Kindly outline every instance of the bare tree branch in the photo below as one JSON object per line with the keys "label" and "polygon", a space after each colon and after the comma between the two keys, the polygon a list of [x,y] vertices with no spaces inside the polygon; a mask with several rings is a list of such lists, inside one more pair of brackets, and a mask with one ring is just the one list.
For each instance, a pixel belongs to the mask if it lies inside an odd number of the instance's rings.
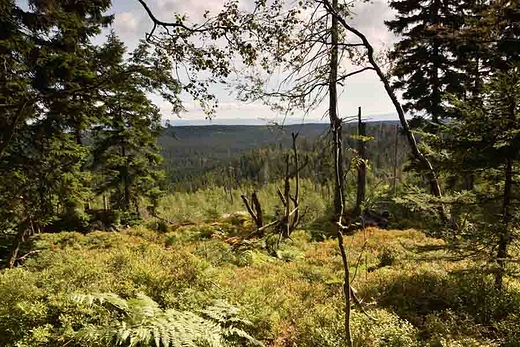
{"label": "bare tree branch", "polygon": [[[403,109],[388,78],[383,72],[379,65],[376,61],[374,55],[374,49],[364,34],[352,26],[348,24],[344,18],[331,4],[329,0],[319,0],[325,7],[338,21],[346,30],[356,35],[361,40],[367,51],[368,60],[382,82],[386,91],[392,102],[395,108],[404,131],[406,135],[413,155],[423,166],[426,170],[429,181],[432,194],[438,197],[442,197],[442,193],[438,181],[436,173],[431,163],[418,148],[416,139],[410,128]],[[443,208],[441,208],[440,214],[443,222],[448,223],[448,218]]]}

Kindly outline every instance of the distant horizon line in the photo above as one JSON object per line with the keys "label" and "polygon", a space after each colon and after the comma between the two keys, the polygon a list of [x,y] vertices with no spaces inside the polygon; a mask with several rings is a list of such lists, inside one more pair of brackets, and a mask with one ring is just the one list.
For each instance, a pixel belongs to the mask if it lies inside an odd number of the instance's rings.
{"label": "distant horizon line", "polygon": [[[329,124],[328,119],[320,120],[322,119],[313,119],[297,120],[288,119],[283,123],[279,123],[275,120],[261,119],[262,118],[254,119],[223,118],[203,119],[187,119],[180,118],[176,119],[162,119],[161,123],[166,126],[169,122],[172,127],[179,126],[207,126],[224,125],[237,126],[241,125],[246,126],[266,126],[278,124],[282,126],[287,125],[299,125],[322,124]],[[363,122],[399,122],[398,114],[381,114],[377,115],[372,115],[363,117]],[[353,120],[347,123],[355,122]]]}

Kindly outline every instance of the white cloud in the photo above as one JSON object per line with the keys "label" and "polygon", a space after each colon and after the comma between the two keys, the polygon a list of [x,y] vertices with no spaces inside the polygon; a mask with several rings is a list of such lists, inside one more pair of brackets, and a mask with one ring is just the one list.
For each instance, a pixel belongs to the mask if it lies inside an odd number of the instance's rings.
{"label": "white cloud", "polygon": [[354,12],[352,21],[355,27],[365,34],[371,43],[376,47],[389,46],[395,42],[396,38],[394,34],[389,31],[384,23],[385,20],[389,20],[393,18],[396,12],[390,8],[387,0],[375,0],[368,3],[364,2],[360,2],[354,7],[353,12]]}
{"label": "white cloud", "polygon": [[[152,23],[144,11],[141,7],[126,7],[122,10],[123,4],[128,4],[121,0],[115,0],[113,9],[115,13],[114,23],[110,29],[114,29],[118,36],[125,44],[128,47],[128,51],[132,51],[137,45],[140,40],[145,38],[145,34],[152,28]],[[96,39],[96,43],[100,43],[104,42],[109,31],[109,29],[105,29],[101,35]]]}
{"label": "white cloud", "polygon": [[170,19],[175,13],[186,14],[191,20],[201,20],[206,9],[212,13],[216,13],[222,9],[227,0],[207,0],[203,1],[197,0],[156,0],[154,1],[150,1],[149,7],[153,10],[158,10],[156,16],[161,19],[166,20]]}
{"label": "white cloud", "polygon": [[127,35],[134,34],[141,35],[141,19],[142,19],[140,15],[132,12],[125,12],[121,13],[117,13],[115,17],[114,26],[115,30],[119,33],[123,33]]}
{"label": "white cloud", "polygon": [[[380,114],[393,112],[393,108],[379,80],[373,73],[367,72],[349,79],[344,92],[341,96],[339,102],[342,113],[353,114],[357,111],[357,106],[362,106],[365,114]],[[355,13],[351,21],[357,28],[363,32],[378,50],[392,45],[395,40],[395,36],[387,30],[384,21],[392,18],[395,13],[388,6],[387,0],[374,0],[369,3],[359,2],[354,9]],[[114,28],[123,41],[130,47],[134,46],[138,40],[144,38],[146,32],[151,29],[152,23],[144,10],[136,0],[114,0],[114,11],[116,15]],[[223,6],[226,0],[147,0],[148,6],[159,19],[166,21],[172,20],[174,13],[183,13],[188,14],[190,21],[199,22],[206,9],[216,14]],[[258,103],[245,103],[235,102],[221,86],[214,86],[213,91],[221,101],[215,119],[241,119],[249,121],[267,119],[274,120],[279,122],[283,121],[283,117],[271,111],[269,107]],[[192,101],[187,101],[185,105],[189,112],[182,114],[182,118],[186,120],[201,121],[205,120],[205,113]],[[171,106],[166,102],[154,97],[153,101],[160,107],[163,118],[175,120],[176,116],[171,114]],[[308,120],[320,120],[326,105],[319,110],[308,116]],[[251,8],[252,0],[240,0],[241,7]],[[301,114],[290,117],[293,123],[302,118]]]}

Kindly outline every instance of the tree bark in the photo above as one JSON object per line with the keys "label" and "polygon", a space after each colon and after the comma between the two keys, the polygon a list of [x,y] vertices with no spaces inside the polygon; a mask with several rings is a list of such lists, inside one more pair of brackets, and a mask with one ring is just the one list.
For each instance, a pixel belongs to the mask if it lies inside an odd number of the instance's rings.
{"label": "tree bark", "polygon": [[398,157],[397,159],[398,153],[398,145],[399,133],[399,129],[398,125],[396,125],[395,130],[395,134],[394,153],[393,174],[393,190],[394,196],[397,196],[397,167]]}
{"label": "tree bark", "polygon": [[[366,146],[364,138],[360,138],[358,141],[358,155],[360,159],[357,170],[357,189],[356,206],[354,211],[354,215],[361,215],[361,207],[365,200],[366,194],[366,166],[365,162],[366,158]],[[366,124],[362,122],[361,115],[361,106],[358,109],[358,135],[361,137],[366,137]]]}
{"label": "tree bark", "polygon": [[[253,192],[251,198],[251,205],[249,202],[246,196],[247,195],[241,195],[242,200],[248,212],[255,223],[257,227],[257,230],[262,230],[263,224],[263,214],[262,210],[261,205],[257,196],[256,192]],[[263,233],[261,233],[261,236],[263,236]]]}
{"label": "tree bark", "polygon": [[256,192],[253,192],[251,197],[254,210],[255,210],[256,220],[257,227],[260,228],[263,226],[263,214],[262,210],[261,205]]}
{"label": "tree bark", "polygon": [[[382,82],[387,93],[392,102],[397,113],[402,127],[405,134],[413,156],[426,171],[426,175],[429,182],[431,193],[438,198],[443,197],[437,176],[431,163],[418,148],[417,142],[415,137],[411,130],[402,107],[389,80],[375,60],[373,47],[368,40],[365,35],[358,30],[347,23],[347,22],[337,11],[333,1],[332,6],[329,0],[323,0],[326,9],[345,29],[358,37],[367,51],[367,56],[370,64],[375,71]],[[443,206],[439,212],[441,219],[445,224],[449,224],[449,220]]]}
{"label": "tree bark", "polygon": [[125,160],[125,165],[122,169],[122,176],[124,188],[124,207],[125,211],[129,211],[130,207],[130,192],[129,171],[128,159],[126,156],[126,150],[124,142],[122,142],[121,145],[121,155]]}
{"label": "tree bark", "polygon": [[510,213],[509,209],[511,204],[511,196],[513,181],[513,171],[512,167],[513,161],[512,157],[507,159],[504,171],[504,189],[503,198],[501,232],[499,238],[497,253],[497,262],[498,268],[495,274],[495,286],[498,290],[502,290],[503,286],[503,280],[508,254],[508,246],[511,240],[511,236],[509,228],[510,220]]}
{"label": "tree bark", "polygon": [[15,265],[19,251],[20,247],[25,241],[30,232],[31,223],[33,223],[28,219],[27,219],[18,225],[18,232],[11,248],[8,263],[9,268],[13,268]]}
{"label": "tree bark", "polygon": [[[503,290],[503,279],[506,269],[508,254],[508,247],[512,240],[512,235],[510,229],[511,214],[510,209],[512,200],[513,174],[514,176],[513,167],[514,156],[510,153],[506,160],[504,171],[504,186],[502,212],[502,227],[499,239],[497,253],[497,260],[498,270],[495,275],[495,285],[498,290]],[[513,127],[513,125],[516,120],[516,102],[512,101],[509,108],[509,119],[510,127]],[[514,150],[512,147],[510,150]]]}
{"label": "tree bark", "polygon": [[[336,226],[337,239],[344,269],[344,282],[343,287],[345,299],[344,308],[345,308],[344,325],[346,342],[348,347],[353,345],[350,323],[351,309],[351,298],[350,281],[349,262],[343,242],[342,226],[344,207],[344,200],[343,181],[344,177],[343,170],[342,141],[342,121],[339,117],[337,111],[337,86],[338,64],[338,44],[339,40],[338,17],[333,14],[331,24],[331,35],[332,45],[330,59],[329,94],[329,115],[333,138],[335,178],[334,203],[334,215],[337,221]],[[338,0],[332,0],[332,10],[335,12],[338,7]]]}
{"label": "tree bark", "polygon": [[284,188],[284,199],[286,203],[285,204],[285,215],[284,220],[285,226],[284,237],[287,238],[290,236],[291,231],[290,226],[291,226],[290,219],[290,167],[289,169],[290,163],[290,158],[289,154],[287,154],[286,159],[286,168]]}
{"label": "tree bark", "polygon": [[295,193],[294,198],[291,198],[292,201],[296,210],[292,220],[290,229],[293,230],[297,227],[300,221],[299,202],[299,170],[300,172],[299,161],[298,151],[297,149],[296,140],[298,136],[298,133],[292,133],[292,140],[294,160],[295,171],[294,176],[295,174]]}

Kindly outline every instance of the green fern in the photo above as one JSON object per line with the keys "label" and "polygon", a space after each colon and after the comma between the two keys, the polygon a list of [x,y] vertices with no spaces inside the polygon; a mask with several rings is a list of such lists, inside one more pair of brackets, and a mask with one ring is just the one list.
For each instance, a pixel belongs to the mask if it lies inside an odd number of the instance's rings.
{"label": "green fern", "polygon": [[239,309],[223,302],[217,302],[212,306],[198,312],[200,315],[191,312],[179,311],[172,309],[162,310],[158,304],[146,295],[141,294],[134,298],[126,300],[112,293],[105,294],[87,295],[77,294],[72,297],[75,302],[91,306],[101,305],[117,315],[117,321],[110,326],[101,326],[89,325],[82,328],[77,335],[78,340],[83,343],[103,345],[130,346],[183,347],[197,347],[206,346],[213,347],[230,346],[243,341],[249,345],[262,346],[262,343],[250,336],[243,328],[251,325],[251,323],[238,317]]}

